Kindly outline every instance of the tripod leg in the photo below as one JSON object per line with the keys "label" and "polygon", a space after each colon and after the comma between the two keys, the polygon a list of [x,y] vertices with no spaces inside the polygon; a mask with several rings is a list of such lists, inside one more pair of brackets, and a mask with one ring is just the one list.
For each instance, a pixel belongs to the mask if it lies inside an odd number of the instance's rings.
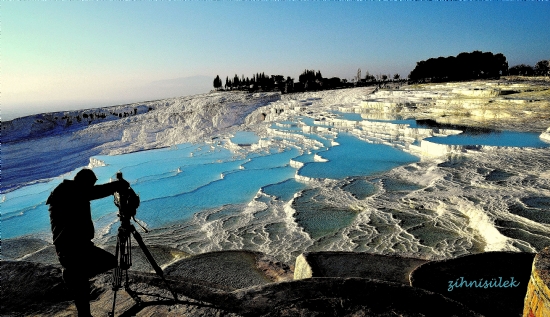
{"label": "tripod leg", "polygon": [[119,260],[120,242],[120,237],[117,237],[117,242],[115,250],[115,257],[117,260],[118,266],[113,269],[112,276],[112,288],[114,292],[113,302],[111,311],[108,315],[110,316],[108,317],[114,317],[115,308],[116,304],[116,300],[117,292],[121,285],[121,272]]}
{"label": "tripod leg", "polygon": [[152,266],[156,273],[158,275],[162,277],[163,273],[162,269],[158,265],[149,251],[146,247],[142,239],[140,234],[136,231],[135,230],[131,232],[138,243],[138,244],[144,253],[148,261]]}
{"label": "tripod leg", "polygon": [[177,295],[172,289],[165,278],[164,279],[164,274],[162,270],[159,265],[158,265],[149,251],[145,245],[140,234],[133,227],[132,233],[135,239],[138,243],[138,244],[144,253],[148,261],[151,265],[155,271],[157,275],[159,275],[164,282],[168,289],[172,294],[176,303],[178,300]]}
{"label": "tripod leg", "polygon": [[125,282],[124,287],[126,291],[138,306],[142,304],[142,300],[141,299],[135,291],[131,290],[130,285],[128,273],[127,269],[125,272]]}
{"label": "tripod leg", "polygon": [[114,289],[114,294],[112,308],[111,312],[107,315],[110,317],[114,317],[114,314],[116,303],[117,289]]}

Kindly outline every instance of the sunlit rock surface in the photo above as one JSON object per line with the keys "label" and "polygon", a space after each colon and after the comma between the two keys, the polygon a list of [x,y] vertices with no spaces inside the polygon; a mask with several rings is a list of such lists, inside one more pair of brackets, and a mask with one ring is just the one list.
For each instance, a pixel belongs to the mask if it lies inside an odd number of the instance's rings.
{"label": "sunlit rock surface", "polygon": [[365,253],[353,252],[315,252],[302,254],[297,258],[294,273],[294,280],[316,277],[356,277],[376,279],[409,285],[409,276],[411,272],[419,266],[427,262],[426,260],[403,257],[389,256]]}
{"label": "sunlit rock surface", "polygon": [[546,248],[538,253],[535,258],[528,284],[527,292],[525,299],[523,313],[523,317],[537,317],[548,316],[550,313],[550,287],[549,289],[550,281],[550,248]]}
{"label": "sunlit rock surface", "polygon": [[279,281],[292,280],[292,273],[289,266],[265,255],[258,252],[254,252],[237,250],[208,253],[197,255],[178,261],[164,269],[166,276],[171,277],[177,276],[186,278],[192,280],[199,280],[210,281],[216,284],[221,288],[229,290],[234,290]]}
{"label": "sunlit rock surface", "polygon": [[[88,164],[90,157],[100,154],[117,154],[171,146],[180,143],[210,140],[211,136],[227,130],[234,131],[252,110],[280,98],[280,94],[270,93],[249,94],[241,93],[213,93],[208,94],[94,109],[34,115],[16,119],[2,123],[2,141],[9,143],[3,148],[4,166],[2,188],[8,188],[41,179],[53,177]],[[33,167],[33,174],[25,170]]]}

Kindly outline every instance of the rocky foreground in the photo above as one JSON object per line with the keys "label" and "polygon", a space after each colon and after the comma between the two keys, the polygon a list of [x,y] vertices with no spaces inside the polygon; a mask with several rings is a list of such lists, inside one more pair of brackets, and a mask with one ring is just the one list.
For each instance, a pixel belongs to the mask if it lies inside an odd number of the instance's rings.
{"label": "rocky foreground", "polygon": [[[153,272],[139,249],[133,251],[134,264],[130,271],[130,289],[138,294],[139,302],[135,301],[124,289],[117,292],[115,316],[517,316],[521,314],[534,255],[530,253],[492,252],[441,261],[433,261],[365,253],[343,252],[322,252],[306,253],[299,257],[294,265],[285,264],[265,254],[243,250],[222,251],[189,256],[171,248],[150,246],[153,256],[163,268],[168,285]],[[52,246],[33,239],[17,239],[4,242],[0,274],[2,283],[1,296],[1,316],[76,316],[76,310],[61,278],[61,268],[52,256]],[[93,316],[105,316],[111,311],[114,295],[111,285],[111,276],[109,272],[91,279],[92,310]],[[456,287],[449,292],[449,282],[461,278],[472,280],[513,277],[517,285],[513,287]],[[30,256],[21,256],[23,251],[36,251]],[[173,298],[171,291],[177,293],[177,300]]]}

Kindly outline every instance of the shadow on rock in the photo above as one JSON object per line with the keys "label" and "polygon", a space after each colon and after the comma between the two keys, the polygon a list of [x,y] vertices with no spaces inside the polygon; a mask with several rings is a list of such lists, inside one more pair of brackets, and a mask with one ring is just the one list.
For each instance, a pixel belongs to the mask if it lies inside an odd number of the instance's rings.
{"label": "shadow on rock", "polygon": [[522,316],[524,300],[535,254],[529,253],[501,252],[488,252],[479,254],[469,255],[453,259],[430,262],[421,266],[411,273],[411,285],[438,293],[462,303],[468,307],[486,316]]}
{"label": "shadow on rock", "polygon": [[295,281],[267,284],[229,292],[194,286],[176,281],[178,291],[197,300],[209,302],[222,309],[244,316],[357,316],[432,316],[436,317],[449,316],[481,316],[463,305],[439,294],[397,283],[360,278],[311,278]]}
{"label": "shadow on rock", "polygon": [[1,305],[0,314],[15,316],[26,314],[33,311],[49,310],[54,306],[61,304],[59,309],[63,309],[70,305],[71,296],[65,287],[62,279],[60,266],[46,265],[35,263],[20,261],[2,261],[0,268],[0,278],[2,286],[0,290]]}

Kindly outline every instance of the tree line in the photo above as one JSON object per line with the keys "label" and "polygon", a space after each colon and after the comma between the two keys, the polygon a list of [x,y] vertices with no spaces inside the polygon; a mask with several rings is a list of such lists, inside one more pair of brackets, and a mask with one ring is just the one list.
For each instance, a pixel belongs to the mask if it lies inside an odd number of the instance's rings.
{"label": "tree line", "polygon": [[284,76],[279,75],[275,75],[267,76],[263,73],[257,73],[252,76],[252,78],[241,76],[240,78],[237,74],[232,78],[226,77],[224,85],[218,74],[214,80],[214,86],[217,90],[221,89],[230,90],[243,90],[252,88],[257,87],[262,87],[271,89],[281,83],[291,80],[290,77],[285,81]]}
{"label": "tree line", "polygon": [[212,84],[216,90],[233,90],[256,91],[279,91],[284,93],[341,88],[353,86],[348,84],[346,80],[342,80],[338,77],[328,78],[324,78],[320,71],[306,70],[299,76],[298,81],[289,76],[277,75],[266,76],[264,72],[254,74],[251,78],[242,76],[240,77],[236,74],[231,78],[226,76],[225,82],[217,75]]}
{"label": "tree line", "polygon": [[550,76],[549,60],[541,60],[533,67],[524,64],[508,67],[508,63],[505,56],[501,53],[494,54],[489,52],[474,51],[470,53],[463,52],[455,56],[432,58],[417,62],[416,66],[411,72],[408,77],[411,82],[439,82],[469,80],[482,79],[497,79],[501,76],[511,75],[534,76]]}
{"label": "tree line", "polygon": [[537,62],[534,67],[524,64],[517,65],[509,68],[508,75],[527,76],[550,76],[550,60],[542,60]]}
{"label": "tree line", "polygon": [[494,54],[489,52],[474,51],[470,53],[463,52],[455,56],[432,58],[417,62],[416,67],[412,70],[408,76],[410,81],[427,81],[434,82],[455,81],[479,79],[484,79],[499,78],[507,73],[508,65],[506,58],[502,53]]}
{"label": "tree line", "polygon": [[[360,86],[381,85],[391,80],[389,75],[372,75],[367,71],[364,79],[360,75],[360,69],[358,72],[358,76],[351,82],[346,79],[342,79],[338,77],[333,77],[329,78],[323,77],[320,70],[311,70],[305,69],[299,76],[297,81],[289,76],[277,75],[266,76],[265,73],[257,73],[250,78],[243,75],[240,77],[236,74],[231,79],[228,75],[224,81],[217,75],[212,84],[216,90],[237,90],[253,92],[254,91],[279,91],[282,93],[286,93],[345,88]],[[400,80],[400,74],[394,74],[393,81]]]}
{"label": "tree line", "polygon": [[508,75],[535,76],[550,76],[549,60],[539,61],[534,67],[523,64],[517,65],[509,68],[506,57],[501,53],[494,54],[490,52],[474,51],[469,53],[463,52],[455,56],[431,58],[417,62],[416,66],[410,73],[407,79],[401,79],[399,74],[389,75],[373,75],[368,72],[362,77],[360,68],[356,75],[351,83],[346,79],[341,79],[337,77],[327,78],[323,77],[320,70],[316,71],[306,69],[299,76],[297,81],[289,76],[277,75],[266,76],[264,72],[254,74],[251,78],[237,75],[231,78],[227,76],[224,81],[217,75],[213,82],[214,89],[219,90],[266,91],[278,91],[285,93],[354,87],[376,85],[381,87],[389,82],[402,82],[407,80],[411,83],[420,82],[441,82],[483,79],[496,79]]}

